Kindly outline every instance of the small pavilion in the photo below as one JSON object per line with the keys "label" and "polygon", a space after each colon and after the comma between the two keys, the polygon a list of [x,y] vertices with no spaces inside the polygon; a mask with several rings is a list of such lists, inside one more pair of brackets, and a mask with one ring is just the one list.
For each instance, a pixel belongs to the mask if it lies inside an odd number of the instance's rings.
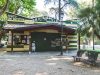
{"label": "small pavilion", "polygon": [[[60,51],[61,45],[61,24],[58,23],[60,22],[39,22],[37,23],[36,21],[34,22],[35,19],[40,20],[40,18],[32,19],[26,18],[16,15],[9,13],[8,12],[8,16],[9,14],[11,15],[10,18],[7,23],[3,28],[6,32],[8,37],[8,39],[6,51],[33,51],[32,48],[33,48],[33,44],[35,41],[35,45],[36,49],[35,47],[36,50],[35,51]],[[64,25],[63,23],[63,36],[62,34],[63,40],[63,48],[64,50],[77,49],[77,40],[74,39],[77,39],[77,35],[75,33],[75,29],[70,26]],[[20,18],[26,19],[24,20],[25,21],[14,21],[16,20],[11,17],[12,16],[16,16],[17,20]],[[28,21],[26,22],[25,20],[26,20]],[[55,19],[53,20],[55,21]],[[49,18],[50,20],[50,17]]]}

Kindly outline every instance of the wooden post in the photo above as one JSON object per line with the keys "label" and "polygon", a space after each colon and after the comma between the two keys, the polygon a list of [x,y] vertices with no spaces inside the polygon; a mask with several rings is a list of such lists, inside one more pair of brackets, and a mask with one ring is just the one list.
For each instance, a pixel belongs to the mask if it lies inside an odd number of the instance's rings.
{"label": "wooden post", "polygon": [[31,34],[29,36],[29,53],[33,52],[32,51],[32,45]]}
{"label": "wooden post", "polygon": [[11,32],[11,52],[13,52],[13,29]]}
{"label": "wooden post", "polygon": [[77,36],[78,34],[78,50],[80,50],[80,32],[78,32]]}

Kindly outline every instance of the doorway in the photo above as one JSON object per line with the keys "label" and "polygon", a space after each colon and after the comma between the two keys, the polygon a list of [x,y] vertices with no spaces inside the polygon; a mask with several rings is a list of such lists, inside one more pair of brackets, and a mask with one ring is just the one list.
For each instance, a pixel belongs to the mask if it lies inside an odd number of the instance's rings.
{"label": "doorway", "polygon": [[60,51],[60,34],[56,33],[50,33],[39,32],[35,32],[31,33],[32,40],[31,38],[32,44],[34,40],[35,42],[36,50],[34,51]]}

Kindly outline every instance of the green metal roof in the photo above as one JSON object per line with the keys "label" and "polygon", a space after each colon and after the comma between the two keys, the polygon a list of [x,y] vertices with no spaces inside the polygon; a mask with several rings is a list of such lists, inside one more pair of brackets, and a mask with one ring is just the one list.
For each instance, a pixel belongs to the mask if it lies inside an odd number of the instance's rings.
{"label": "green metal roof", "polygon": [[78,22],[75,20],[67,20],[62,22],[65,22],[63,23],[70,24],[76,24],[77,26]]}

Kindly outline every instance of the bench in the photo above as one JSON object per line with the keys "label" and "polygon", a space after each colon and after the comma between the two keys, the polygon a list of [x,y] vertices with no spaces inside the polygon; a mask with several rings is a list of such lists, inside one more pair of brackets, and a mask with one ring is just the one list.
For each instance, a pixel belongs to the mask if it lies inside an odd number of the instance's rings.
{"label": "bench", "polygon": [[80,50],[78,51],[77,52],[76,56],[72,56],[74,60],[74,62],[80,62],[82,58],[82,54],[85,52]]}
{"label": "bench", "polygon": [[74,58],[74,62],[80,62],[82,58],[82,57],[75,56],[71,56]]}
{"label": "bench", "polygon": [[[91,65],[96,65],[96,61],[98,56],[98,52],[94,51],[93,51],[88,50],[90,51],[86,50],[82,51],[84,50],[81,50],[77,51],[77,52],[76,56],[71,56],[74,58],[74,62],[80,62],[82,59],[83,61],[84,62]],[[86,59],[83,57],[82,56],[84,53],[84,51],[87,57],[87,59]]]}

